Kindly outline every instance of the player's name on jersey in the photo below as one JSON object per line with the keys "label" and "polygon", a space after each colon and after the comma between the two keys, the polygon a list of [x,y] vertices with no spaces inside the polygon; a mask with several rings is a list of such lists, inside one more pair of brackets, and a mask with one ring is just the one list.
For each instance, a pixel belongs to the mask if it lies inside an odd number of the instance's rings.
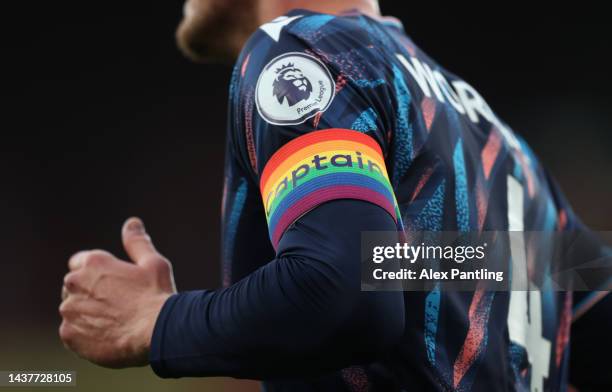
{"label": "player's name on jersey", "polygon": [[428,64],[412,56],[408,59],[402,54],[397,53],[396,56],[400,62],[409,73],[426,97],[433,98],[442,103],[448,102],[457,112],[468,117],[471,122],[478,123],[481,117],[498,128],[510,146],[515,148],[519,148],[519,142],[513,134],[501,120],[496,116],[482,96],[473,87],[463,80],[454,80],[449,83],[445,76],[437,70],[432,70]]}

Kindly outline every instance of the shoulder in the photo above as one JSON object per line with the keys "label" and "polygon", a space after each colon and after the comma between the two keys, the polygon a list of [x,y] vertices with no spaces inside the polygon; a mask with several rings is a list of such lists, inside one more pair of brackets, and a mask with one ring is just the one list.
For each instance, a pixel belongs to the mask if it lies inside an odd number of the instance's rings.
{"label": "shoulder", "polygon": [[317,58],[323,62],[332,72],[341,73],[349,78],[359,79],[365,76],[365,70],[370,65],[375,65],[381,57],[378,49],[382,34],[379,30],[372,28],[372,23],[365,17],[361,15],[338,16],[334,15],[317,13],[305,10],[294,10],[288,13],[260,26],[252,35],[244,46],[237,64],[242,69],[245,78],[256,78],[269,62],[279,56],[289,52],[302,52]]}
{"label": "shoulder", "polygon": [[236,64],[234,72],[239,81],[241,94],[253,97],[257,112],[267,123],[277,125],[294,125],[301,124],[318,113],[326,111],[334,98],[335,93],[337,72],[329,62],[317,42],[305,39],[305,35],[316,30],[318,35],[325,32],[324,25],[334,19],[332,15],[314,14],[307,12],[293,11],[288,14],[275,19],[259,27],[246,44]]}
{"label": "shoulder", "polygon": [[386,59],[380,53],[380,45],[376,45],[376,37],[363,25],[369,21],[359,15],[338,17],[331,15],[297,11],[292,12],[263,25],[253,34],[245,46],[235,66],[232,84],[230,105],[232,129],[251,156],[254,172],[260,172],[268,158],[279,148],[293,139],[315,131],[329,129],[351,129],[365,133],[375,138],[379,145],[385,147],[391,116],[391,95],[388,88],[388,72],[379,64]]}
{"label": "shoulder", "polygon": [[[299,119],[304,120],[303,114],[311,114],[308,100],[301,99],[307,95],[313,100],[330,104],[334,93],[340,93],[350,100],[355,99],[357,95],[372,95],[372,88],[384,85],[389,76],[388,67],[388,54],[383,52],[377,35],[372,33],[370,23],[365,17],[358,15],[338,16],[295,10],[259,27],[246,44],[235,67],[235,72],[240,79],[241,91],[248,96],[256,87],[259,96],[265,98],[257,103],[260,114],[265,114],[267,106],[283,105],[287,108],[299,109],[300,114]],[[272,123],[286,123],[281,119],[279,121],[272,119]],[[303,107],[294,104],[299,101],[304,103]],[[326,105],[314,105],[321,109],[325,109]],[[303,85],[300,80],[308,85]]]}

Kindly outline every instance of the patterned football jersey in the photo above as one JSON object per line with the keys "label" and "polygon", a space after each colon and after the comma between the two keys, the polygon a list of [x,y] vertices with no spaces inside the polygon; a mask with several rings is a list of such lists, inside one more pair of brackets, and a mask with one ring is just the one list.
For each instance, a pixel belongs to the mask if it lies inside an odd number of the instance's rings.
{"label": "patterned football jersey", "polygon": [[[374,19],[356,12],[334,15],[295,10],[260,27],[247,43],[234,67],[230,90],[228,140],[223,218],[223,284],[236,282],[274,257],[274,248],[285,229],[300,216],[324,201],[340,198],[358,198],[380,205],[395,217],[399,230],[479,232],[490,230],[529,231],[572,231],[583,227],[528,145],[492,111],[484,99],[470,84],[440,66],[408,37],[399,22],[389,18]],[[506,292],[479,290],[464,292],[404,292],[406,323],[404,340],[380,362],[338,370],[336,377],[346,390],[535,391],[566,390],[572,292],[556,291],[545,284],[538,290]],[[335,151],[346,149],[347,144],[361,147],[358,154],[349,156],[355,167],[348,169],[345,161],[329,159]],[[309,148],[318,154],[305,166],[300,166]],[[374,175],[362,176],[353,169],[369,166]],[[275,391],[273,381],[265,385]]]}

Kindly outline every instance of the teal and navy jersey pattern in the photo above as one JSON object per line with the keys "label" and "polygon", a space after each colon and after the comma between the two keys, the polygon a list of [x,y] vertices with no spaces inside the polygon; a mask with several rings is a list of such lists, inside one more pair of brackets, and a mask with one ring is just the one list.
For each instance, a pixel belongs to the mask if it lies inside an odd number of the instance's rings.
{"label": "teal and navy jersey pattern", "polygon": [[[333,16],[298,9],[261,27],[246,44],[233,70],[228,112],[228,140],[223,208],[223,290],[183,293],[173,297],[164,307],[155,330],[151,357],[154,370],[162,376],[223,375],[263,379],[266,390],[406,391],[411,390],[465,391],[518,390],[556,391],[566,389],[573,293],[554,291],[549,283],[529,292],[494,292],[481,289],[470,292],[359,293],[359,232],[367,230],[394,230],[400,220],[404,231],[586,231],[525,141],[495,115],[482,96],[469,84],[440,66],[413,43],[397,20],[375,19],[356,12]],[[268,163],[279,149],[302,136],[331,129],[353,130],[365,134],[380,147],[400,216],[394,221],[385,210],[363,200],[329,200],[297,218],[272,247],[259,185]],[[269,63],[288,54],[317,59],[330,73],[334,91],[328,105],[294,120],[259,105],[258,82]],[[307,82],[301,92],[282,85],[271,87],[271,98],[294,105],[318,87]],[[291,81],[301,78],[299,63],[286,62],[271,70]],[[517,325],[516,318],[527,320]]]}

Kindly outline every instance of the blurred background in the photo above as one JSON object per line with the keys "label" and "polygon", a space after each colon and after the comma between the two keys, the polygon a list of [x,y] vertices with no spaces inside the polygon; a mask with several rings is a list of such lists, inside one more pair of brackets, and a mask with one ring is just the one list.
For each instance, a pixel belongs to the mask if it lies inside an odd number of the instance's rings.
{"label": "blurred background", "polygon": [[[3,123],[0,162],[0,248],[2,252],[0,275],[0,369],[76,369],[78,386],[70,390],[99,391],[147,390],[152,391],[258,391],[257,383],[225,379],[159,380],[149,368],[113,371],[90,365],[64,350],[57,336],[60,289],[69,256],[79,249],[104,248],[124,258],[119,232],[124,219],[134,214],[142,217],[159,250],[173,261],[179,290],[220,287],[219,250],[219,223],[229,66],[192,64],[181,56],[175,46],[174,31],[183,9],[180,1],[153,2],[136,0],[128,2],[68,2],[23,3],[22,10],[5,13],[12,21],[2,39],[4,78],[2,94],[11,104],[2,106]],[[560,184],[584,221],[597,230],[612,230],[612,89],[609,24],[578,12],[567,15],[519,13],[515,16],[503,10],[441,10],[439,4],[415,9],[406,2],[381,1],[384,13],[398,16],[415,42],[445,67],[473,84],[503,120],[527,139]]]}

